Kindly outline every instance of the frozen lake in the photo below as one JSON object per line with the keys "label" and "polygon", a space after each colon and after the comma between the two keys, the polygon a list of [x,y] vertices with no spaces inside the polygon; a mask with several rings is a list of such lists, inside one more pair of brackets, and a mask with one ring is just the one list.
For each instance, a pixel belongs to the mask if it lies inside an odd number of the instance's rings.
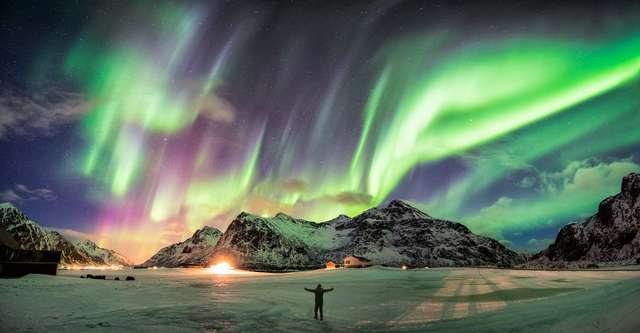
{"label": "frozen lake", "polygon": [[[252,273],[233,275],[213,275],[203,269],[172,269],[105,271],[60,271],[57,277],[33,275],[18,279],[0,279],[0,332],[21,331],[114,331],[185,332],[189,331],[234,332],[353,332],[361,331],[428,332],[460,331],[475,332],[638,332],[640,328],[640,271],[611,272],[607,271],[557,272],[480,269],[471,268],[445,269],[400,270],[373,267],[366,269],[342,269],[280,274]],[[314,321],[313,316],[313,295],[302,289],[315,287],[317,283],[336,290],[325,295],[325,321]],[[108,278],[134,275],[136,281],[120,281],[80,279],[80,274],[106,274]]]}

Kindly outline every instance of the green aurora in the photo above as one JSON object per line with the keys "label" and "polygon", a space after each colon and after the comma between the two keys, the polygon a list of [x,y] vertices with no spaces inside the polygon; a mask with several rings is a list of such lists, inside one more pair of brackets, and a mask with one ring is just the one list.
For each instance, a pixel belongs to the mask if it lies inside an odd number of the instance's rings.
{"label": "green aurora", "polygon": [[[301,179],[310,185],[307,191],[269,197],[279,206],[295,205],[298,200],[314,200],[346,193],[359,193],[367,199],[348,203],[347,212],[353,214],[388,199],[409,172],[418,166],[473,152],[480,153],[496,145],[522,165],[552,154],[565,146],[578,141],[590,146],[591,153],[621,149],[638,143],[638,131],[613,131],[614,138],[606,140],[588,135],[622,118],[635,116],[637,112],[631,98],[636,92],[635,81],[640,69],[640,39],[636,34],[605,41],[585,43],[573,40],[547,40],[540,38],[514,38],[473,43],[453,50],[441,51],[446,36],[405,38],[387,45],[379,56],[383,65],[362,114],[361,130],[350,165],[316,175],[312,165],[289,178]],[[115,196],[124,196],[141,183],[154,158],[147,153],[149,136],[169,136],[189,129],[215,93],[222,59],[214,58],[210,74],[203,79],[176,87],[171,83],[197,35],[192,14],[170,8],[157,13],[163,43],[152,50],[157,56],[150,61],[144,50],[133,47],[99,49],[84,41],[71,50],[67,59],[66,70],[81,80],[94,105],[84,124],[90,141],[82,171],[105,182]],[[267,174],[257,179],[262,135],[257,135],[244,161],[230,171],[192,179],[181,199],[176,200],[178,186],[164,183],[185,181],[159,179],[150,210],[151,220],[162,220],[179,211],[182,205],[193,206],[216,202],[221,210],[236,204],[255,194],[269,196],[278,180]],[[455,217],[466,196],[481,191],[512,172],[513,167],[498,160],[481,161],[461,180],[451,186],[442,213]],[[569,198],[565,205],[588,209],[589,205],[579,205],[572,201],[592,203],[606,193]],[[592,102],[616,89],[626,89],[626,97],[610,97],[621,101],[615,104]],[[337,211],[322,208],[305,214],[306,219],[331,219]],[[554,121],[554,116],[568,114],[570,126]],[[203,218],[198,212],[193,223],[196,227]],[[506,136],[512,136],[508,142],[496,143]],[[201,160],[206,149],[194,156]],[[277,162],[269,168],[282,168]],[[420,59],[413,63],[404,59]],[[624,128],[626,121],[618,121]]]}
{"label": "green aurora", "polygon": [[[270,216],[280,211],[319,222],[343,213],[351,215],[394,198],[412,201],[432,215],[462,221],[474,231],[511,241],[525,232],[546,238],[563,224],[593,213],[600,199],[617,192],[622,175],[640,169],[635,151],[640,147],[639,111],[640,33],[626,29],[610,29],[587,38],[582,34],[534,32],[468,36],[445,29],[431,28],[416,32],[394,34],[371,47],[367,43],[374,33],[367,30],[379,16],[357,25],[352,39],[342,45],[326,79],[319,73],[310,80],[300,79],[297,66],[304,62],[306,40],[293,36],[270,56],[249,57],[265,16],[210,29],[204,22],[209,18],[201,7],[166,2],[151,9],[140,6],[126,15],[138,25],[124,28],[88,25],[64,53],[62,72],[76,84],[90,107],[81,119],[81,133],[85,140],[74,163],[76,173],[95,183],[105,206],[99,222],[105,232],[123,225],[167,226],[179,223],[185,236],[204,224],[225,225],[241,210]],[[277,69],[275,77],[249,71],[262,61]],[[552,28],[562,30],[561,25],[551,22]],[[50,58],[43,54],[39,66]]]}

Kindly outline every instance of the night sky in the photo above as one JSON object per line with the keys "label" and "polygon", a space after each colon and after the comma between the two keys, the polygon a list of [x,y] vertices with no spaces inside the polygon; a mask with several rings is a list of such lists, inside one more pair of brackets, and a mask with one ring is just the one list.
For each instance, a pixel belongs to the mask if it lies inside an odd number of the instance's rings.
{"label": "night sky", "polygon": [[165,245],[185,238],[205,224],[224,229],[241,210],[267,216],[280,212],[320,222],[344,213],[351,216],[392,199],[408,200],[431,215],[463,222],[474,232],[494,237],[514,249],[534,251],[547,245],[563,225],[595,213],[599,200],[618,192],[622,175],[640,170],[640,3],[634,2],[539,3],[528,1],[481,2],[339,1],[307,2],[229,1],[183,2],[15,1],[0,4],[0,201],[10,201],[35,221],[71,237],[86,237],[140,262]]}

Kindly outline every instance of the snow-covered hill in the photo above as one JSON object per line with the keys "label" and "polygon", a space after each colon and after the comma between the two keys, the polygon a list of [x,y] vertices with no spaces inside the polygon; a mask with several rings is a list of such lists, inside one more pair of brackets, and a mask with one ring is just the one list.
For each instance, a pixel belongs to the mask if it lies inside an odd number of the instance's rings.
{"label": "snow-covered hill", "polygon": [[294,218],[281,213],[272,218],[265,218],[242,212],[230,225],[218,243],[214,252],[214,260],[231,260],[237,265],[248,268],[267,269],[279,269],[321,266],[328,260],[340,262],[347,255],[353,254],[371,259],[374,264],[397,265],[405,264],[435,266],[494,265],[500,263],[515,264],[521,262],[521,257],[495,240],[473,234],[462,224],[433,218],[404,202],[395,200],[383,207],[370,209],[353,218],[342,215],[327,222],[317,223]]}
{"label": "snow-covered hill", "polygon": [[43,228],[36,223],[32,221],[18,209],[9,203],[0,203],[0,226],[10,233],[22,249],[51,250],[62,251],[61,264],[96,265],[128,265],[129,261],[121,255],[114,251],[97,247],[92,241],[81,241],[75,244],[64,238],[60,233]]}
{"label": "snow-covered hill", "polygon": [[222,234],[220,230],[205,225],[203,228],[196,231],[193,236],[182,242],[171,245],[163,248],[141,265],[149,267],[153,266],[172,267],[179,267],[185,265],[207,265],[215,247]]}
{"label": "snow-covered hill", "polygon": [[546,249],[534,256],[532,265],[562,266],[568,263],[591,262],[614,262],[635,261],[640,255],[640,173],[631,173],[623,178],[620,193],[605,199],[599,204],[597,213],[581,223],[572,223],[565,226],[561,229],[554,243]]}
{"label": "snow-covered hill", "polygon": [[99,262],[101,261],[108,265],[112,265],[131,266],[132,264],[126,257],[119,253],[113,250],[107,249],[100,247],[92,241],[88,240],[78,240],[72,243],[83,252],[87,254],[94,262]]}

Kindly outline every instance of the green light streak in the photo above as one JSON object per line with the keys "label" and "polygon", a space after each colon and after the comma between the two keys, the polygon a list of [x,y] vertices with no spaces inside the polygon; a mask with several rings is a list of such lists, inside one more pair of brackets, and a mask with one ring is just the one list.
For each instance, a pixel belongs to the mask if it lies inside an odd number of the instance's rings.
{"label": "green light streak", "polygon": [[265,129],[263,127],[260,133],[259,138],[255,144],[252,152],[245,167],[244,166],[244,171],[241,178],[240,185],[241,189],[246,190],[254,179],[256,173],[258,158],[259,156]]}
{"label": "green light streak", "polygon": [[596,48],[566,43],[531,41],[510,42],[487,49],[469,49],[439,65],[440,70],[427,76],[421,87],[407,98],[414,102],[407,103],[408,107],[398,109],[390,126],[376,143],[367,185],[368,191],[374,194],[376,203],[382,201],[397,185],[408,171],[417,165],[451,156],[481,145],[594,97],[622,84],[637,76],[640,65],[640,45],[636,38],[609,43]]}
{"label": "green light streak", "polygon": [[[247,110],[242,109],[200,133],[207,121],[218,121],[204,110],[217,109],[215,93],[228,75],[247,75],[231,72],[230,62],[241,62],[233,36],[201,65],[199,44],[201,16],[191,7],[167,4],[150,10],[151,23],[139,30],[130,29],[112,39],[86,32],[66,57],[65,72],[78,81],[94,108],[82,119],[88,144],[82,159],[82,173],[99,181],[124,207],[128,199],[138,195],[141,214],[154,224],[184,219],[190,231],[219,217],[242,209],[269,215],[281,209],[307,219],[324,220],[343,213],[354,215],[389,198],[393,192],[402,197],[405,183],[412,194],[422,186],[419,166],[448,159],[462,160],[467,168],[456,182],[430,197],[430,212],[456,219],[463,218],[483,233],[509,229],[495,225],[478,227],[482,221],[470,219],[468,205],[507,175],[533,167],[540,158],[557,169],[574,160],[638,144],[636,91],[627,84],[638,76],[640,65],[640,39],[636,34],[625,39],[584,43],[526,38],[458,43],[448,34],[413,36],[387,45],[362,69],[356,60],[360,53],[356,46],[327,79],[326,88],[319,81],[310,86],[317,91],[300,88],[280,102],[279,95],[297,76],[297,66],[271,72],[276,88],[261,83],[257,96],[267,101],[250,100],[237,106],[265,105],[263,112],[282,112],[276,116],[265,114],[271,122],[288,119],[283,133],[269,132],[283,127],[279,122],[255,132],[243,127],[255,123]],[[368,99],[358,118],[347,107],[362,105],[349,86],[359,80],[349,75],[378,66],[372,82],[357,87],[370,86]],[[533,214],[517,230],[538,226],[545,216],[561,214],[560,203],[544,203],[555,196],[526,198],[547,211]],[[601,193],[579,194],[566,205],[571,210],[581,210]],[[245,79],[230,83],[231,101],[247,92],[235,91]],[[526,213],[525,204],[514,202],[511,212]],[[350,132],[353,119],[361,123],[359,134]],[[187,74],[185,68],[200,67],[203,73]],[[285,181],[299,181],[302,186],[282,186]],[[298,63],[298,59],[283,59],[282,64]],[[591,150],[573,148],[581,142]],[[305,119],[314,119],[315,123],[300,125]],[[629,90],[617,97],[607,94]],[[236,35],[247,35],[238,27]],[[310,110],[318,112],[309,118]]]}
{"label": "green light streak", "polygon": [[204,99],[208,98],[218,77],[220,61],[213,67],[210,79],[194,90],[186,84],[176,89],[175,77],[189,54],[189,47],[197,31],[195,22],[198,17],[197,13],[187,11],[184,7],[169,4],[159,7],[150,13],[157,24],[154,32],[163,39],[145,41],[152,44],[151,51],[138,46],[141,42],[117,44],[107,50],[92,41],[100,39],[87,32],[67,55],[64,71],[84,86],[86,95],[94,102],[94,107],[85,119],[86,134],[90,141],[82,169],[85,175],[94,176],[105,181],[115,196],[121,197],[127,194],[147,161],[142,144],[145,138],[155,134],[170,135],[178,133],[194,122],[198,116]]}
{"label": "green light streak", "polygon": [[[538,125],[523,130],[511,136],[508,140],[480,148],[477,154],[486,158],[474,158],[470,174],[448,188],[447,192],[433,199],[429,204],[430,208],[452,219],[460,219],[461,206],[475,194],[479,193],[491,184],[516,170],[527,170],[535,160],[548,155],[557,155],[559,159],[556,168],[575,160],[580,160],[614,150],[622,149],[629,145],[640,142],[640,134],[630,129],[640,121],[640,114],[635,112],[640,104],[640,101],[631,102],[638,89],[633,86],[622,89],[612,96],[580,105],[574,111],[557,115],[542,122]],[[579,143],[577,147],[571,147],[574,142]],[[600,194],[601,198],[606,194]]]}
{"label": "green light streak", "polygon": [[390,68],[386,67],[380,76],[373,90],[370,98],[365,108],[365,118],[362,131],[350,168],[350,174],[355,185],[361,183],[359,178],[354,180],[354,175],[362,175],[363,163],[361,160],[363,151],[366,145],[371,127],[379,107],[380,101],[387,84],[389,78]]}
{"label": "green light streak", "polygon": [[112,193],[121,198],[128,190],[136,174],[140,167],[141,161],[141,154],[142,144],[137,138],[133,137],[126,133],[121,133],[118,137],[118,139],[114,148],[114,157],[117,162],[112,176],[113,180],[111,187]]}

